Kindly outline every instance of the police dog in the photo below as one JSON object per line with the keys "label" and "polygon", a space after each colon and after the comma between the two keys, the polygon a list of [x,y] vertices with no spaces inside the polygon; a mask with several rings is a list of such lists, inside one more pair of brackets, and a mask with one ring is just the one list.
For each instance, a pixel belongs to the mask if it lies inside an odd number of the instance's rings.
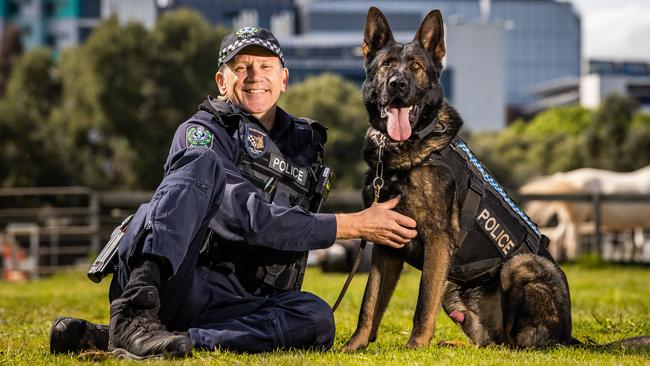
{"label": "police dog", "polygon": [[[434,335],[437,314],[441,303],[451,318],[460,326],[471,342],[477,345],[500,344],[518,348],[541,347],[557,344],[572,344],[570,300],[568,286],[564,274],[554,261],[534,254],[520,254],[507,261],[491,282],[470,288],[461,288],[446,280],[451,258],[459,246],[459,205],[453,177],[441,166],[421,164],[432,152],[446,147],[462,126],[462,120],[456,111],[443,100],[443,92],[439,82],[445,50],[442,15],[437,9],[425,16],[411,43],[402,44],[395,41],[387,21],[379,9],[372,7],[368,12],[362,50],[365,57],[366,77],[363,87],[363,95],[370,122],[363,153],[369,167],[363,192],[365,205],[369,206],[373,201],[376,189],[380,188],[381,201],[396,195],[402,195],[397,211],[416,219],[419,235],[402,249],[394,249],[383,246],[373,246],[371,269],[361,307],[357,329],[344,346],[344,351],[355,351],[363,348],[376,339],[377,331],[405,261],[422,270],[419,294],[413,320],[413,327],[407,346],[411,348],[426,347]],[[431,133],[420,134],[435,121]]]}

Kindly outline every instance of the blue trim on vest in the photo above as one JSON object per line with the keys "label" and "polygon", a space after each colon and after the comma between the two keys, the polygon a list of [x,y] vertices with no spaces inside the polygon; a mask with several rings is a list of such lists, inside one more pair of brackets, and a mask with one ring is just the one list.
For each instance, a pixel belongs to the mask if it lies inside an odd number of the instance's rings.
{"label": "blue trim on vest", "polygon": [[483,179],[495,189],[503,199],[511,208],[536,234],[541,236],[541,233],[535,224],[531,221],[511,198],[507,195],[505,191],[496,181],[484,168],[480,162],[472,153],[465,143],[459,139],[455,139],[454,143],[466,154],[469,161],[473,164],[483,177]]}

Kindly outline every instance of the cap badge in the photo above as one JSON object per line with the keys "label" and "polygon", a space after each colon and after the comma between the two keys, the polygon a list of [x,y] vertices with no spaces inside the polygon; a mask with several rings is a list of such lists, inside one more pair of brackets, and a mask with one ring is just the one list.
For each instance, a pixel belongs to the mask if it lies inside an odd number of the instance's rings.
{"label": "cap badge", "polygon": [[240,29],[235,33],[236,35],[239,39],[252,37],[258,33],[259,29],[255,27],[245,27]]}

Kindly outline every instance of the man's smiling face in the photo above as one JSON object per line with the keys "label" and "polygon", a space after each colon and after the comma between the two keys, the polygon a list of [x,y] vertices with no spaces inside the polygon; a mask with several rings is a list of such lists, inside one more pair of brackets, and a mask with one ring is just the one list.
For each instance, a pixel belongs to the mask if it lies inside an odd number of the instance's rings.
{"label": "man's smiling face", "polygon": [[275,106],[280,96],[286,89],[288,82],[288,70],[284,68],[279,58],[268,50],[255,46],[250,46],[243,50],[221,68],[216,75],[216,80],[220,93],[249,113],[258,118],[264,115]]}

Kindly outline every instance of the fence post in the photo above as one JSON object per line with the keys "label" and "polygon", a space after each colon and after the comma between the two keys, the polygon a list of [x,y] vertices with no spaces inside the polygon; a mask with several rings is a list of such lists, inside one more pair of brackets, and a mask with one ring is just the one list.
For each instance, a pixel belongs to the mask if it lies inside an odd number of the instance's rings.
{"label": "fence post", "polygon": [[91,251],[92,255],[96,255],[99,253],[100,237],[100,214],[99,195],[96,191],[91,191],[90,196],[90,207],[89,207],[91,234]]}
{"label": "fence post", "polygon": [[601,202],[602,198],[600,192],[594,192],[592,196],[593,203],[594,207],[593,206],[594,220],[594,234],[596,246],[597,254],[600,258],[602,255],[602,246],[601,223]]}

